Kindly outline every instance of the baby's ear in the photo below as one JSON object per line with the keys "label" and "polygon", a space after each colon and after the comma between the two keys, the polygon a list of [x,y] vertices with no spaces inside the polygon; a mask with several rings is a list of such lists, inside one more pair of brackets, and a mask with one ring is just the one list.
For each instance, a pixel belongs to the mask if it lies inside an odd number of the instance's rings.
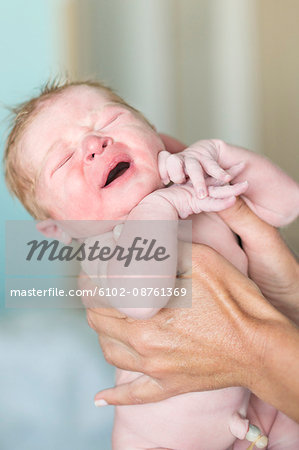
{"label": "baby's ear", "polygon": [[72,238],[66,231],[61,228],[61,226],[51,219],[45,219],[45,220],[38,222],[36,225],[37,230],[42,233],[46,237],[58,240],[64,243],[65,244],[70,244],[72,240]]}

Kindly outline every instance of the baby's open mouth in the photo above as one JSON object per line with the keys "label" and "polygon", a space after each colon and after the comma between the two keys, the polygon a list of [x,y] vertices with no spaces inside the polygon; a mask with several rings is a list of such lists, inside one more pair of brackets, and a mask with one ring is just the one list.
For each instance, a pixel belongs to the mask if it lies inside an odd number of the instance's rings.
{"label": "baby's open mouth", "polygon": [[119,162],[109,173],[106,182],[104,186],[105,187],[107,186],[117,178],[118,178],[124,174],[130,166],[130,163],[128,162]]}

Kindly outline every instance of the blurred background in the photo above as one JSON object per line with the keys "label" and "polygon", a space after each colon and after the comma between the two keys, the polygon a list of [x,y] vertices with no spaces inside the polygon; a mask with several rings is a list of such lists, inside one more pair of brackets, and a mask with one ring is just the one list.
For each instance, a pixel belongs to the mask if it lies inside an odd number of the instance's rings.
{"label": "blurred background", "polygon": [[[48,78],[67,73],[72,79],[91,78],[100,79],[113,88],[131,104],[142,111],[159,130],[174,136],[188,144],[202,138],[219,138],[267,155],[298,181],[299,103],[299,53],[298,0],[25,0],[0,0],[0,46],[1,52],[0,117],[1,149],[2,154],[8,125],[6,105],[12,106],[37,94],[39,88]],[[113,384],[114,371],[103,359],[95,335],[86,325],[84,310],[42,310],[35,309],[13,310],[4,307],[5,240],[4,225],[6,220],[31,219],[20,204],[9,196],[1,173],[1,290],[0,333],[0,450],[57,450],[110,449],[113,409],[109,407],[98,410],[93,405],[93,396],[99,389]],[[299,252],[298,222],[283,230],[283,234],[292,250]]]}

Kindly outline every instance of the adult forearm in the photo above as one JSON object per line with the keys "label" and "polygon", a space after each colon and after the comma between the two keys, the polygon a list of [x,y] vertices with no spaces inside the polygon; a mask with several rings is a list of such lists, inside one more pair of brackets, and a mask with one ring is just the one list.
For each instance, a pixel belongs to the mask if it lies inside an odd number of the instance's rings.
{"label": "adult forearm", "polygon": [[298,329],[294,324],[283,318],[282,321],[269,321],[260,327],[261,339],[264,343],[264,350],[262,355],[256,355],[256,364],[252,370],[249,385],[250,390],[263,400],[271,404],[299,423],[299,360],[298,356],[299,342],[299,336]]}

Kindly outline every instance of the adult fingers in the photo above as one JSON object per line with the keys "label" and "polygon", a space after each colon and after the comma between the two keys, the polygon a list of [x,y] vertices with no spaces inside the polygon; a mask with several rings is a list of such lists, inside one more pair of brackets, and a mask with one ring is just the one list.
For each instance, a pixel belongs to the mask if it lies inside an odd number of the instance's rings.
{"label": "adult fingers", "polygon": [[133,348],[128,346],[122,342],[116,340],[112,338],[105,336],[99,335],[99,341],[105,358],[108,363],[124,370],[135,372],[139,372],[143,369],[140,356],[135,352]]}
{"label": "adult fingers", "polygon": [[160,401],[171,396],[163,388],[161,384],[156,380],[146,375],[142,375],[130,383],[121,384],[113,388],[103,390],[96,394],[95,399],[95,406],[102,406],[106,404],[117,405],[129,405],[147,403]]}
{"label": "adult fingers", "polygon": [[264,247],[265,242],[269,242],[270,237],[276,237],[278,233],[273,227],[265,222],[256,215],[241,198],[237,198],[235,204],[230,208],[219,213],[219,215],[232,230],[241,237],[243,244],[258,249],[261,245]]}
{"label": "adult fingers", "polygon": [[87,319],[89,326],[95,330],[98,334],[108,336],[111,338],[121,341],[130,346],[128,335],[128,323],[130,320],[120,313],[112,308],[97,308],[95,309],[87,309]]}

